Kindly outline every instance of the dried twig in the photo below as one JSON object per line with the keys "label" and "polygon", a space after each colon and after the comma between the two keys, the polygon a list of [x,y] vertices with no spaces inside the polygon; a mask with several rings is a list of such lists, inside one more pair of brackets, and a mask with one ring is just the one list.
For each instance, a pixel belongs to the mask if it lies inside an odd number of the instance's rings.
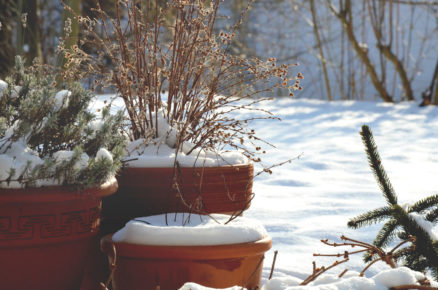
{"label": "dried twig", "polygon": [[270,274],[268,280],[272,279],[273,274],[275,266],[277,256],[278,252],[278,250],[275,250],[274,252],[274,256],[271,268]]}
{"label": "dried twig", "polygon": [[[314,280],[322,274],[328,270],[341,264],[349,260],[349,255],[367,252],[372,256],[377,255],[378,257],[366,265],[359,275],[363,276],[366,271],[375,263],[379,261],[382,261],[389,265],[392,268],[397,268],[397,264],[396,264],[393,256],[396,250],[407,243],[415,241],[415,237],[408,237],[408,239],[401,242],[394,247],[388,252],[386,252],[379,248],[371,244],[352,239],[343,235],[339,238],[345,242],[341,242],[343,243],[329,242],[327,239],[321,240],[322,243],[332,247],[341,247],[362,248],[354,251],[344,251],[343,253],[329,254],[322,254],[316,253],[312,256],[337,257],[343,257],[343,260],[336,260],[334,263],[327,267],[323,266],[319,268],[316,266],[316,262],[313,262],[313,272],[299,285],[306,285]],[[349,269],[345,269],[344,271],[340,273],[338,277],[341,278]],[[404,287],[399,289],[405,289]]]}
{"label": "dried twig", "polygon": [[117,253],[116,248],[114,244],[112,244],[112,253],[111,253],[109,266],[110,270],[110,274],[106,282],[105,283],[101,282],[100,285],[101,290],[108,290],[109,285],[111,282],[113,278],[115,270],[116,270],[117,258]]}

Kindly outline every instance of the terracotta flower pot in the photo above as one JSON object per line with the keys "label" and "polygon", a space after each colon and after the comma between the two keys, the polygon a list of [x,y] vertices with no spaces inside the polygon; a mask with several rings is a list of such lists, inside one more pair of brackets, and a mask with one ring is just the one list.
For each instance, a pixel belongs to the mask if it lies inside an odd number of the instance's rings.
{"label": "terracotta flower pot", "polygon": [[219,288],[224,288],[236,285],[247,287],[247,289],[259,289],[261,280],[264,253],[270,249],[272,241],[269,236],[254,242],[226,245],[202,246],[154,246],[112,242],[112,235],[107,235],[101,241],[102,250],[108,255],[110,262],[114,260],[113,244],[116,252],[116,266],[113,276],[113,285],[115,290],[134,290],[155,289],[158,284],[161,290],[178,290],[185,282],[194,282],[208,287]]}
{"label": "terracotta flower pot", "polygon": [[[103,218],[102,231],[108,234],[116,231],[124,226],[126,222],[136,217],[156,215],[171,212],[185,212],[190,211],[202,213],[239,213],[249,207],[252,197],[252,189],[254,172],[253,163],[244,165],[226,166],[219,167],[181,168],[178,174],[178,184],[182,197],[178,196],[178,191],[173,186],[174,168],[123,168],[117,177],[119,188],[116,194],[103,200]],[[189,209],[188,205],[194,206]]]}
{"label": "terracotta flower pot", "polygon": [[60,290],[79,289],[86,262],[87,256],[92,249],[93,243],[96,239],[100,222],[101,198],[117,191],[117,180],[113,178],[101,187],[79,191],[60,186],[20,189],[0,189],[0,289],[17,290],[29,289]]}

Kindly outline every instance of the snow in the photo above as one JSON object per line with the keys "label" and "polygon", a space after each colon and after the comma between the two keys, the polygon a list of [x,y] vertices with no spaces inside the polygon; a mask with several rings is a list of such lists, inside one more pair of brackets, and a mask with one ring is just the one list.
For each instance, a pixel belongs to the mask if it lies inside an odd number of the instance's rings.
{"label": "snow", "polygon": [[[126,160],[130,160],[125,164],[130,167],[173,167],[175,163],[176,150],[166,144],[153,139],[152,143],[145,143],[145,139],[138,139],[130,143],[127,148],[127,155]],[[189,155],[187,154],[194,145],[188,142],[184,142],[182,152],[178,152],[177,160],[180,166],[185,167],[190,167],[194,166],[199,167],[208,167],[242,164],[246,164],[250,161],[239,152],[223,152],[219,153],[203,150],[195,150]]]}
{"label": "snow", "polygon": [[71,97],[71,92],[68,90],[62,90],[56,93],[54,98],[55,100],[54,109],[55,111],[59,111],[62,107],[64,107],[68,106],[69,100],[70,95]]}
{"label": "snow", "polygon": [[192,150],[196,145],[189,142],[184,142],[180,151],[176,154],[177,129],[169,125],[168,121],[161,109],[156,117],[153,113],[153,121],[157,116],[157,138],[150,140],[143,139],[141,138],[133,141],[128,145],[126,150],[127,154],[126,160],[131,160],[125,164],[129,167],[173,167],[176,161],[183,167],[206,167],[230,165],[245,164],[249,162],[247,158],[243,156],[240,152],[215,152],[197,148]]}
{"label": "snow", "polygon": [[[387,269],[369,278],[365,277],[360,277],[358,272],[351,271],[346,273],[341,279],[338,275],[328,274],[324,274],[316,279],[316,280],[304,286],[299,285],[302,281],[302,280],[292,276],[287,276],[274,278],[268,281],[262,286],[261,290],[347,290],[368,290],[372,289],[377,290],[386,290],[392,287],[404,285],[419,285],[418,281],[425,279],[424,274],[409,269],[405,267],[401,267],[394,269]],[[212,290],[215,288],[209,288],[192,282],[184,284],[179,290]],[[242,288],[238,286],[234,286],[226,289],[231,290],[237,289],[241,290]],[[436,287],[438,286],[437,282],[431,281],[431,286]]]}
{"label": "snow", "polygon": [[[433,106],[420,108],[416,102],[389,104],[378,101],[338,101],[332,102],[304,99],[279,98],[272,102],[260,104],[265,109],[270,110],[283,121],[267,120],[252,123],[257,135],[275,145],[275,149],[263,148],[268,152],[262,160],[267,164],[273,164],[299,156],[296,160],[279,168],[273,168],[273,175],[263,174],[255,178],[253,189],[255,197],[244,216],[260,221],[273,239],[273,247],[266,255],[263,272],[263,284],[267,282],[275,249],[279,251],[271,284],[293,283],[298,284],[312,272],[312,261],[316,261],[319,266],[333,264],[333,258],[313,257],[313,253],[338,253],[338,250],[324,245],[319,241],[326,238],[337,242],[342,234],[349,237],[371,243],[381,225],[375,225],[356,230],[347,228],[347,220],[364,212],[386,204],[368,164],[359,133],[362,124],[368,124],[372,130],[385,168],[399,199],[399,203],[407,208],[416,201],[438,192],[438,180],[436,176],[438,169],[438,108]],[[360,255],[353,255],[348,262],[319,278],[323,281],[333,273],[333,279],[345,269],[349,269],[345,277],[356,277],[347,283],[376,283],[375,279],[363,282],[356,276],[365,266]],[[160,163],[160,158],[168,154],[168,162],[173,162],[172,152],[166,146],[135,148],[139,144],[132,143],[131,150],[162,150],[153,162],[151,157],[143,162]],[[369,279],[390,268],[385,263],[376,263],[364,274]],[[248,112],[236,112],[238,118],[240,113],[248,118]],[[255,164],[256,172],[262,168]],[[141,153],[131,152],[135,156]],[[431,230],[436,231],[436,225]]]}
{"label": "snow", "polygon": [[8,84],[5,81],[1,80],[0,81],[0,98],[2,97],[4,93],[7,89],[8,88]]}
{"label": "snow", "polygon": [[[326,238],[337,242],[342,234],[366,242],[372,242],[381,224],[374,225],[357,230],[347,228],[347,221],[353,217],[386,204],[368,164],[359,133],[362,124],[368,124],[372,130],[385,168],[399,199],[400,204],[406,203],[411,204],[430,195],[438,193],[438,180],[436,176],[438,169],[438,108],[434,106],[419,108],[417,103],[386,104],[381,102],[347,101],[330,102],[304,99],[281,98],[262,106],[282,118],[282,122],[266,121],[253,124],[259,136],[276,145],[276,149],[268,150],[263,162],[274,164],[302,154],[300,158],[279,168],[273,168],[273,175],[263,174],[255,178],[253,189],[255,196],[249,209],[243,215],[261,221],[273,239],[273,248],[267,253],[264,265],[264,282],[269,274],[274,251],[279,250],[273,277],[287,276],[302,280],[312,272],[312,261],[316,261],[318,265],[331,265],[333,258],[313,257],[312,253],[337,253],[345,249],[334,249],[323,244],[319,241]],[[364,267],[361,255],[353,255],[345,266],[337,267],[333,270],[337,275],[345,268],[360,272]],[[382,263],[376,263],[364,274],[369,278],[388,267]]]}
{"label": "snow", "polygon": [[[189,282],[190,283],[186,283],[178,290],[210,290],[217,289],[219,288],[215,288],[205,287],[201,285],[195,283]],[[246,288],[243,288],[239,286],[233,286],[235,287],[223,288],[220,289],[224,290],[246,290]]]}
{"label": "snow", "polygon": [[419,213],[413,212],[414,213],[410,213],[409,216],[414,219],[417,223],[425,232],[429,234],[430,238],[435,241],[437,241],[438,239],[438,229],[434,229],[434,224],[425,219],[425,217]]}
{"label": "snow", "polygon": [[11,92],[11,98],[17,98],[22,88],[21,86],[14,86]]}
{"label": "snow", "polygon": [[[39,156],[38,153],[27,146],[27,135],[17,140],[12,140],[13,133],[19,126],[18,119],[11,127],[7,128],[5,135],[0,137],[0,188],[22,188],[26,185],[14,180],[21,176],[26,179],[31,171],[43,164],[46,158],[53,158],[56,166],[64,162],[68,162],[74,156],[74,151],[62,150],[54,152],[52,156]],[[61,90],[55,94],[55,100],[54,109],[58,110],[64,106],[68,105],[69,99],[71,92],[67,90]],[[76,163],[73,168],[79,171],[87,167],[89,163],[89,156],[83,152]],[[58,180],[52,179],[42,179],[35,182],[36,187],[59,185],[63,183],[62,177]],[[111,153],[106,148],[101,148],[96,155],[96,159],[104,158],[113,161]],[[0,79],[0,98],[9,85]],[[20,91],[22,87],[15,86],[11,95],[12,99],[16,97]],[[95,129],[99,128],[99,122],[91,122],[91,128]],[[6,182],[9,177],[13,181]],[[41,130],[41,128],[33,128],[36,130]],[[10,176],[13,170],[15,174]]]}
{"label": "snow", "polygon": [[0,188],[8,187],[9,188],[20,188],[24,185],[16,181],[12,181],[8,183],[5,180],[10,176],[11,170],[15,170],[14,176],[12,176],[12,180],[17,178],[22,175],[29,163],[30,165],[27,171],[30,171],[37,166],[43,164],[43,161],[33,150],[29,149],[23,139],[20,139],[5,146],[1,146],[6,142],[8,137],[12,130],[8,130],[5,137],[0,140]]}
{"label": "snow", "polygon": [[104,124],[105,123],[101,120],[97,119],[98,120],[94,120],[89,123],[88,126],[90,129],[91,130],[94,132],[101,130]]}
{"label": "snow", "polygon": [[[349,101],[330,102],[304,99],[279,98],[272,102],[260,104],[265,109],[271,111],[283,121],[266,120],[253,123],[258,136],[277,146],[274,150],[266,148],[267,153],[263,162],[274,164],[300,155],[300,158],[273,170],[273,175],[263,174],[254,179],[255,198],[244,216],[260,222],[273,239],[273,248],[267,253],[264,265],[263,285],[265,284],[270,271],[274,250],[279,250],[273,277],[265,286],[265,290],[288,289],[298,284],[312,272],[312,261],[316,260],[318,265],[328,265],[333,262],[333,258],[313,257],[313,253],[337,253],[339,249],[334,249],[321,244],[320,239],[328,238],[337,242],[342,234],[366,242],[372,242],[381,225],[375,225],[356,230],[348,229],[346,225],[349,219],[369,210],[385,205],[385,201],[370,170],[359,133],[360,127],[367,123],[372,130],[385,168],[401,204],[409,205],[427,196],[438,193],[438,180],[436,176],[438,169],[438,107],[431,106],[419,108],[417,103],[386,104],[381,102]],[[386,287],[383,281],[399,281],[413,278],[404,268],[390,269],[383,263],[376,263],[365,274],[365,279],[355,275],[365,267],[360,255],[355,255],[351,260],[315,281],[315,285],[334,278],[346,268],[350,269],[343,280],[355,290],[363,283],[367,289]],[[140,146],[143,142],[139,140],[130,147],[130,158],[140,157],[142,149],[160,153],[145,160],[130,161],[130,166],[144,166],[140,163],[163,164],[162,157],[173,164],[174,152],[163,140],[156,140],[159,146]],[[0,153],[0,176],[7,173],[12,159],[13,164],[17,162],[15,155]],[[436,233],[436,225],[425,224],[424,228]],[[323,289],[337,289],[333,282]],[[248,114],[246,111],[235,114]],[[30,154],[22,149],[23,154]]]}
{"label": "snow", "polygon": [[231,217],[227,215],[215,214],[208,216],[202,216],[197,214],[177,213],[179,214],[168,213],[166,225],[166,214],[147,217],[137,218],[129,222],[120,230],[113,235],[112,240],[118,242],[124,242],[133,244],[152,245],[174,245],[185,246],[194,245],[198,246],[209,245],[219,245],[252,242],[259,240],[267,236],[267,232],[260,222],[242,217],[237,217],[229,223],[225,224]]}
{"label": "snow", "polygon": [[111,153],[105,148],[100,148],[96,154],[96,160],[105,159],[110,160],[108,161],[113,162],[113,158]]}
{"label": "snow", "polygon": [[[262,290],[303,290],[307,289],[318,290],[347,290],[351,289],[360,290],[367,290],[371,289],[378,290],[385,290],[395,286],[406,285],[419,285],[418,280],[424,279],[425,277],[422,273],[411,270],[405,267],[400,267],[395,269],[387,269],[369,278],[365,277],[359,277],[359,273],[355,272],[351,273],[340,278],[336,275],[330,274],[324,274],[316,279],[316,280],[304,286],[299,286],[302,280],[291,277],[286,277],[274,278],[263,285]],[[438,283],[432,282],[431,286],[436,287]]]}
{"label": "snow", "polygon": [[[56,163],[58,165],[65,161],[66,162],[67,162],[72,159],[73,155],[74,155],[74,151],[61,150],[56,152],[52,156]],[[75,163],[74,168],[77,170],[81,170],[87,167],[88,165],[89,157],[86,153],[82,153],[81,156],[77,162]]]}
{"label": "snow", "polygon": [[[242,164],[246,164],[250,161],[239,152],[231,151],[215,152],[206,150],[196,149],[188,156],[188,152],[196,145],[189,142],[183,142],[181,150],[177,155],[175,151],[176,135],[176,129],[169,125],[163,110],[159,110],[158,114],[152,114],[152,119],[158,118],[158,137],[152,140],[148,140],[140,138],[131,142],[126,146],[126,156],[124,165],[130,167],[173,167],[175,163],[175,157],[181,167],[208,167],[232,165]],[[100,95],[90,104],[90,110],[96,112],[106,106],[110,106],[110,112],[115,113],[119,110],[124,110],[125,106],[122,99],[110,94]],[[97,123],[90,124],[90,129],[97,130],[101,124]],[[162,94],[162,99],[167,98],[166,94]]]}
{"label": "snow", "polygon": [[4,180],[9,176],[9,172],[12,167],[13,162],[13,158],[4,154],[0,155],[0,180]]}

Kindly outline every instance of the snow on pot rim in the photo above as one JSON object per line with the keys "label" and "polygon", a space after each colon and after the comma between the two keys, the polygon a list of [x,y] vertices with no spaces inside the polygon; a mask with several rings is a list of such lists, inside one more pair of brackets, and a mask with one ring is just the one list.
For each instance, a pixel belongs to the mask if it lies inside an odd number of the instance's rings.
{"label": "snow on pot rim", "polygon": [[245,243],[257,241],[267,237],[268,233],[261,223],[252,219],[242,217],[238,217],[227,224],[224,224],[230,219],[230,215],[212,214],[211,216],[185,213],[168,213],[166,218],[166,214],[137,218],[127,223],[124,228],[115,233],[112,237],[113,242],[122,242],[131,244],[148,245],[173,246],[199,246],[222,245]]}
{"label": "snow on pot rim", "polygon": [[206,287],[196,283],[191,282],[187,282],[179,289],[177,290],[218,290],[216,289],[225,290],[246,290],[246,288],[244,288],[241,286],[236,286],[225,288],[216,288]]}
{"label": "snow on pot rim", "polygon": [[[249,164],[250,160],[241,153],[243,152],[233,151],[216,152],[211,150],[206,150],[198,147],[193,143],[186,141],[177,149],[177,140],[178,130],[170,125],[164,111],[160,110],[157,114],[153,114],[153,121],[156,117],[156,138],[151,140],[142,138],[133,141],[126,147],[125,166],[130,167],[139,167],[148,168],[155,167],[162,168],[173,167],[177,161],[181,167],[213,167],[231,165],[240,165]],[[180,150],[179,151],[175,161],[176,150]]]}
{"label": "snow on pot rim", "polygon": [[[127,148],[127,155],[125,158],[125,166],[135,168],[163,168],[174,167],[175,161],[176,150],[158,138],[146,143],[145,139],[139,139],[131,142]],[[189,154],[187,154],[194,145],[188,142],[184,142],[182,149],[178,154],[176,160],[181,167],[212,167],[234,165],[245,165],[250,163],[250,160],[241,153],[237,151],[224,152],[218,153],[211,151],[203,150],[198,148]]]}

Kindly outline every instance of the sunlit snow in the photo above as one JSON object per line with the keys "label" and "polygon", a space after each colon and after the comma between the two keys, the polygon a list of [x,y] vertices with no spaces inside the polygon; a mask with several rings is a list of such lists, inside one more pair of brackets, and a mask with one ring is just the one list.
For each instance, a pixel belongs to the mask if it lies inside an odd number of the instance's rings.
{"label": "sunlit snow", "polygon": [[[385,201],[369,167],[359,133],[362,124],[368,124],[372,130],[385,168],[401,203],[412,203],[427,196],[438,193],[438,130],[438,108],[432,106],[421,108],[416,103],[387,104],[379,102],[363,102],[359,101],[329,102],[313,100],[295,100],[283,98],[263,106],[283,118],[282,122],[265,122],[256,124],[256,133],[278,147],[269,151],[263,160],[274,163],[302,154],[300,158],[279,168],[275,168],[272,175],[260,175],[254,182],[255,197],[249,210],[245,212],[245,216],[260,220],[273,238],[273,248],[268,252],[264,266],[264,278],[268,277],[274,250],[279,251],[273,277],[288,274],[302,279],[312,272],[312,261],[316,261],[318,266],[332,264],[334,258],[312,257],[313,253],[336,253],[345,249],[334,249],[322,244],[319,239],[338,240],[342,234],[352,238],[367,242],[372,242],[381,225],[377,225],[357,230],[347,229],[347,220],[369,210],[385,205]],[[359,254],[345,265],[335,269],[338,274],[345,268],[360,271],[365,267]],[[366,272],[366,276],[371,276],[388,267],[381,263],[373,266]]]}
{"label": "sunlit snow", "polygon": [[[433,106],[421,108],[415,103],[386,104],[379,101],[373,102],[355,101],[331,102],[302,99],[280,98],[272,102],[261,104],[263,108],[271,111],[283,121],[268,120],[252,123],[257,134],[278,147],[269,149],[263,159],[266,164],[275,164],[291,158],[300,157],[291,163],[273,169],[273,175],[263,174],[255,179],[253,188],[255,196],[250,208],[243,216],[261,221],[273,239],[273,248],[267,253],[264,265],[263,283],[267,282],[274,251],[279,250],[273,279],[289,280],[296,285],[312,272],[312,261],[316,261],[318,266],[329,265],[335,262],[333,258],[313,257],[313,253],[337,253],[346,249],[334,249],[323,244],[319,241],[326,238],[337,242],[342,234],[355,239],[371,243],[381,225],[376,225],[358,230],[347,229],[347,220],[369,210],[385,205],[385,201],[370,170],[359,133],[361,126],[366,123],[372,130],[385,168],[399,199],[400,204],[409,204],[438,192],[438,108]],[[331,273],[335,276],[348,267],[351,276],[364,268],[362,257],[358,255],[345,264],[335,268]],[[364,275],[369,278],[362,283],[376,283],[376,274],[390,269],[384,263],[376,263]],[[392,270],[396,279],[402,270]],[[356,277],[349,282],[353,283],[360,278]]]}
{"label": "sunlit snow", "polygon": [[114,234],[113,240],[117,242],[125,242],[134,244],[153,245],[176,245],[180,246],[201,245],[214,245],[243,243],[257,241],[267,236],[267,232],[263,226],[259,221],[250,219],[243,217],[238,217],[230,221],[230,216],[226,215],[216,214],[209,216],[181,213],[175,214],[171,213],[153,216],[136,218],[127,223],[125,227]]}

